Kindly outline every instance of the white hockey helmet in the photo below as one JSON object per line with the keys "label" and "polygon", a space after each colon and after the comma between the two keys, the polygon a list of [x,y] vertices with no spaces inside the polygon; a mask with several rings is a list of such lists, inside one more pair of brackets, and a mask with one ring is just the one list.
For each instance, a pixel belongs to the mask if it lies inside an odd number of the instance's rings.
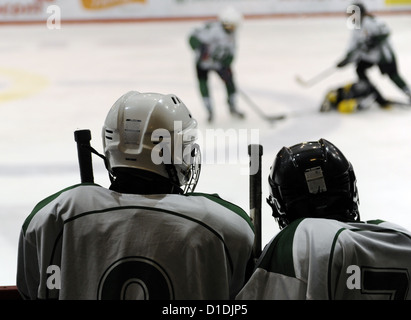
{"label": "white hockey helmet", "polygon": [[194,191],[199,177],[201,163],[201,156],[199,148],[196,143],[197,137],[197,122],[183,102],[176,96],[172,94],[165,95],[157,93],[140,93],[136,91],[130,91],[119,98],[114,104],[107,115],[102,132],[104,152],[107,160],[107,167],[111,175],[118,168],[133,168],[151,172],[166,178],[186,192]]}
{"label": "white hockey helmet", "polygon": [[241,24],[243,17],[241,13],[234,8],[232,7],[227,7],[219,13],[218,19],[223,25],[226,30],[230,30],[231,31],[237,28]]}

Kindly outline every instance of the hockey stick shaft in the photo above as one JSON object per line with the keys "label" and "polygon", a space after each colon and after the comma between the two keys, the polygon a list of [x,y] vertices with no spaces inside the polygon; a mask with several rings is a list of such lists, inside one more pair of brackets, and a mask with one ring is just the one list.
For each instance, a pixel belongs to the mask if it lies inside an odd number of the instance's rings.
{"label": "hockey stick shaft", "polygon": [[279,115],[269,116],[263,113],[263,112],[253,100],[242,90],[238,90],[239,93],[243,98],[248,105],[251,106],[254,111],[262,118],[268,121],[272,121],[281,120],[285,118],[285,116],[283,115]]}
{"label": "hockey stick shaft", "polygon": [[92,162],[91,151],[90,152],[91,145],[90,147],[91,133],[89,129],[85,129],[83,130],[76,130],[74,133],[74,137],[77,144],[77,148],[79,167],[80,171],[81,183],[93,183],[94,181]]}
{"label": "hockey stick shaft", "polygon": [[307,80],[303,80],[300,76],[296,76],[296,78],[297,82],[304,86],[309,87],[313,86],[314,85],[323,80],[332,74],[336,71],[336,67],[334,66],[332,66],[322,71],[313,77]]}
{"label": "hockey stick shaft", "polygon": [[259,115],[263,117],[265,116],[261,110],[249,97],[244,91],[240,90],[237,91],[240,93],[240,94],[249,105],[253,107],[253,108]]}
{"label": "hockey stick shaft", "polygon": [[262,235],[261,212],[261,202],[262,198],[261,179],[262,168],[261,167],[261,161],[263,153],[263,149],[262,145],[258,144],[250,144],[248,147],[248,151],[250,158],[250,165],[249,188],[250,214],[251,219],[253,223],[255,232],[255,236],[253,248],[253,254],[255,259],[257,259],[261,253],[262,245]]}

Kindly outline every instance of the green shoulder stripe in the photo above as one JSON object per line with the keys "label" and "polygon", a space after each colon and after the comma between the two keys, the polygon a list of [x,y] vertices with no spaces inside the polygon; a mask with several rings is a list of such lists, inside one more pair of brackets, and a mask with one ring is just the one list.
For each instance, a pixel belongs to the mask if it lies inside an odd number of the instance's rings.
{"label": "green shoulder stripe", "polygon": [[282,274],[291,277],[295,277],[295,273],[293,259],[293,241],[296,229],[299,225],[303,219],[297,219],[290,224],[279,233],[273,240],[270,244],[261,261],[257,267],[267,270],[267,271]]}
{"label": "green shoulder stripe", "polygon": [[93,185],[98,186],[97,184],[91,183],[85,183],[81,184],[77,184],[66,188],[46,198],[41,201],[34,207],[32,211],[26,219],[24,223],[23,224],[23,232],[25,236],[25,234],[27,229],[31,221],[37,212],[41,210],[44,207],[55,199],[63,193],[67,191],[75,188],[80,186],[89,185]]}
{"label": "green shoulder stripe", "polygon": [[249,225],[254,232],[254,226],[248,214],[240,207],[234,204],[223,199],[217,194],[210,194],[194,192],[195,193],[189,193],[185,195],[190,196],[201,196],[206,198],[223,206],[232,211],[243,218]]}

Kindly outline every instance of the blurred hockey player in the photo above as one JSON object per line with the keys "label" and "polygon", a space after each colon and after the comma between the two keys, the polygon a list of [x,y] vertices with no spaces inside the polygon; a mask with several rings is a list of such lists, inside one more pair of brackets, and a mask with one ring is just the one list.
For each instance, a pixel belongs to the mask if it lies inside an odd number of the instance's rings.
{"label": "blurred hockey player", "polygon": [[239,294],[236,299],[330,300],[389,299],[411,299],[410,281],[411,263],[411,232],[398,225],[380,220],[360,221],[358,191],[353,167],[341,151],[332,143],[324,139],[316,141],[305,142],[281,149],[274,160],[268,177],[269,187],[269,196],[267,200],[272,209],[272,213],[281,230],[266,246],[257,263],[254,273]]}
{"label": "blurred hockey player", "polygon": [[380,93],[370,82],[362,80],[355,83],[350,83],[344,86],[329,91],[320,107],[320,112],[326,112],[334,110],[344,113],[355,113],[353,112],[369,109],[375,103],[382,108],[387,109],[391,106],[390,102],[383,97]]}
{"label": "blurred hockey player", "polygon": [[214,118],[214,110],[210,95],[208,78],[210,70],[216,72],[225,84],[229,109],[232,116],[239,118],[244,118],[244,114],[238,110],[236,100],[236,87],[233,74],[232,64],[236,54],[236,31],[242,19],[242,15],[232,7],[229,7],[222,11],[217,21],[209,21],[203,26],[195,29],[189,36],[189,43],[195,54],[195,63],[200,93],[202,97],[204,105],[208,113],[208,121],[212,122]]}
{"label": "blurred hockey player", "polygon": [[108,113],[102,131],[102,137],[107,169],[111,178],[110,189],[94,184],[78,184],[60,191],[38,203],[23,224],[19,244],[17,282],[18,290],[25,299],[139,299],[232,299],[243,285],[251,258],[254,234],[250,218],[241,208],[215,195],[193,192],[199,179],[201,156],[197,143],[197,122],[183,102],[174,94],[144,93],[131,91],[118,98]]}
{"label": "blurred hockey player", "polygon": [[356,63],[356,72],[360,80],[371,82],[367,76],[366,71],[374,65],[378,66],[382,74],[387,74],[394,84],[402,90],[408,97],[411,102],[411,92],[409,87],[401,76],[398,71],[395,53],[389,39],[390,31],[385,23],[369,13],[362,3],[356,3],[352,5],[358,10],[360,18],[359,28],[353,28],[346,56],[336,66],[340,68],[345,66],[350,63]]}

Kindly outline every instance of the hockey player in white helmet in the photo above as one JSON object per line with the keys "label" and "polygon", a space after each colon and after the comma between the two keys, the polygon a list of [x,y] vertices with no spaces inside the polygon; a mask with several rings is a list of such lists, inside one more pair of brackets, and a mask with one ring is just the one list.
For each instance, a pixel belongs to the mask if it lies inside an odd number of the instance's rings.
{"label": "hockey player in white helmet", "polygon": [[300,143],[290,147],[283,147],[277,154],[269,174],[269,196],[267,201],[281,230],[266,246],[258,261],[253,274],[236,299],[322,300],[357,299],[411,299],[410,282],[411,262],[411,232],[398,225],[379,220],[361,222],[360,217],[358,192],[353,167],[341,151],[332,143],[324,139]]}
{"label": "hockey player in white helmet", "polygon": [[214,195],[193,192],[199,178],[201,157],[197,143],[197,122],[180,98],[172,94],[142,93],[131,91],[120,97],[114,104],[107,115],[102,132],[106,165],[112,181],[109,189],[93,184],[81,184],[72,186],[60,191],[38,203],[23,224],[19,244],[17,280],[18,290],[25,299],[229,299],[234,297],[244,284],[251,257],[254,237],[253,227],[248,216],[241,208]]}
{"label": "hockey player in white helmet", "polygon": [[216,72],[223,81],[225,85],[229,110],[232,116],[239,118],[244,118],[244,114],[238,110],[236,99],[236,86],[233,74],[232,63],[236,55],[236,31],[242,19],[242,15],[232,7],[228,7],[220,13],[218,20],[214,21],[209,21],[204,25],[193,30],[189,37],[189,42],[191,47],[195,52],[195,61],[196,71],[200,93],[204,104],[208,113],[208,121],[212,122],[214,118],[214,110],[209,87],[208,79],[210,70]]}
{"label": "hockey player in white helmet", "polygon": [[341,68],[351,63],[355,63],[356,72],[360,81],[365,81],[370,82],[369,78],[366,73],[373,65],[378,66],[382,74],[386,74],[396,86],[406,94],[411,102],[411,91],[409,87],[398,71],[396,56],[389,38],[391,33],[386,24],[380,19],[371,14],[362,3],[357,2],[352,5],[353,10],[358,12],[359,20],[358,26],[353,29],[345,57],[336,66]]}

